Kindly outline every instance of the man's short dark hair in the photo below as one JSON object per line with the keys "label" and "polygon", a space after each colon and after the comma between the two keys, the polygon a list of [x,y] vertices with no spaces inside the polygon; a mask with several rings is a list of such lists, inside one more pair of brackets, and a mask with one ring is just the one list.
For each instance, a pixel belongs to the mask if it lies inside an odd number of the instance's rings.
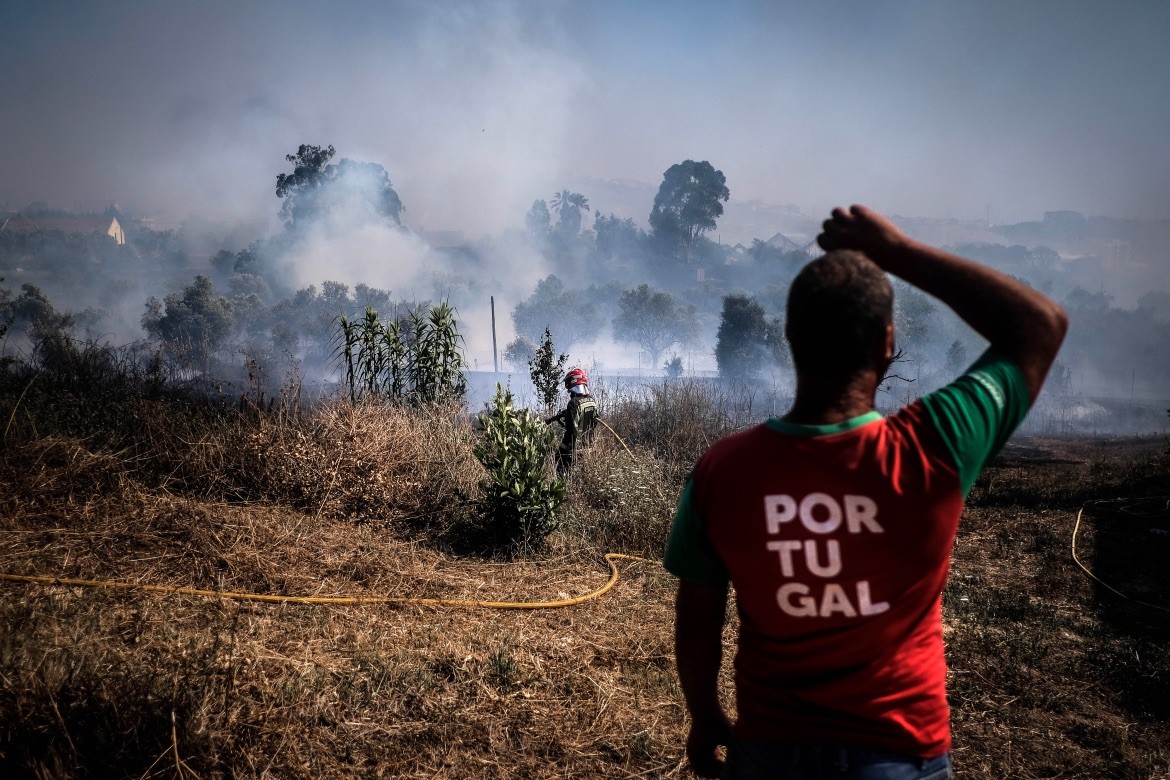
{"label": "man's short dark hair", "polygon": [[793,281],[788,297],[786,332],[797,369],[803,372],[832,376],[847,376],[871,366],[874,356],[884,343],[886,326],[892,322],[893,289],[885,273],[861,253],[850,250],[837,250],[829,253],[807,264]]}

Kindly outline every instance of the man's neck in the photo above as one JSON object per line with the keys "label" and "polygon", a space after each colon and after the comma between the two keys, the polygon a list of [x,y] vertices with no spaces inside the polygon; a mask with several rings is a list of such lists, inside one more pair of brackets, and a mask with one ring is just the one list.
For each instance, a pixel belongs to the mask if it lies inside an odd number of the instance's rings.
{"label": "man's neck", "polygon": [[796,397],[792,407],[781,419],[792,423],[810,425],[833,425],[874,411],[874,401],[879,379],[875,371],[867,370],[844,379],[828,379],[798,374]]}

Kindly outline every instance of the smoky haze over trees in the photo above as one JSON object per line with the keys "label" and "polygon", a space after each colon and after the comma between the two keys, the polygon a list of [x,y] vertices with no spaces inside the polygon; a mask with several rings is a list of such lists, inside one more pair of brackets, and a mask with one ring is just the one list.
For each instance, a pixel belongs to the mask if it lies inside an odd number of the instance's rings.
{"label": "smoky haze over trees", "polygon": [[616,341],[636,344],[649,355],[651,366],[657,366],[662,355],[673,346],[689,346],[698,341],[699,333],[696,306],[683,306],[669,293],[651,290],[644,282],[635,289],[623,291],[618,303],[619,315],[612,321]]}
{"label": "smoky haze over trees", "polygon": [[583,194],[562,190],[554,195],[549,204],[550,208],[558,214],[558,220],[555,227],[558,232],[567,236],[576,236],[580,231],[582,220],[582,211],[586,212],[590,210],[587,200]]}
{"label": "smoky haze over trees", "polygon": [[[500,346],[529,356],[545,326],[575,362],[617,373],[663,376],[662,362],[713,378],[725,296],[747,296],[763,309],[766,324],[783,318],[786,290],[829,207],[856,199],[893,216],[908,233],[1012,273],[1068,305],[1074,322],[1051,393],[1138,400],[1167,394],[1167,251],[1170,241],[1169,103],[1156,98],[1170,73],[1170,54],[1159,37],[1170,21],[1165,4],[1017,4],[804,8],[735,2],[664,9],[653,4],[383,4],[322,14],[300,5],[235,4],[214,15],[182,4],[124,4],[72,4],[66,15],[40,3],[19,6],[0,30],[3,171],[0,216],[47,219],[103,214],[119,221],[126,243],[70,229],[0,230],[0,267],[9,311],[15,300],[46,300],[64,316],[56,332],[117,343],[146,339],[175,360],[185,354],[211,371],[241,371],[248,359],[279,368],[298,360],[311,377],[330,372],[330,322],[374,304],[391,321],[429,302],[449,301],[459,312],[472,369],[493,365],[487,296],[495,295]],[[935,303],[899,289],[896,325],[905,360],[883,397],[887,404],[924,392],[979,355],[983,345]],[[643,287],[690,311],[697,334],[659,348],[619,319],[623,297]],[[211,282],[194,300],[226,301],[231,325],[222,339],[183,304],[200,276]],[[3,354],[32,350],[45,329],[12,314]],[[787,393],[791,371],[766,354],[758,381]],[[1066,418],[1088,427],[1095,405],[1069,401]],[[938,41],[965,41],[940,53]]]}
{"label": "smoky haze over trees", "polygon": [[340,211],[357,218],[381,218],[397,225],[404,207],[382,166],[374,163],[356,162],[345,157],[337,164],[328,163],[335,154],[335,147],[301,145],[296,154],[287,155],[286,160],[294,164],[293,172],[276,176],[276,196],[283,199],[281,214],[287,228],[296,229],[317,218],[324,212]]}
{"label": "smoky haze over trees", "polygon": [[[579,365],[676,378],[695,368],[730,380],[768,380],[773,388],[791,387],[792,376],[782,331],[787,288],[812,251],[778,233],[732,247],[710,239],[730,195],[726,178],[714,165],[687,160],[668,168],[654,201],[646,203],[649,229],[591,204],[590,195],[564,187],[515,217],[522,229],[438,249],[400,224],[405,208],[382,165],[337,157],[334,146],[301,145],[284,159],[292,168],[276,174],[276,196],[281,202],[282,232],[192,256],[190,236],[156,229],[114,209],[128,227],[128,243],[119,246],[105,237],[52,229],[0,232],[0,269],[9,277],[41,279],[2,291],[0,321],[7,326],[6,354],[34,351],[55,334],[128,343],[115,312],[137,303],[139,332],[181,371],[230,378],[252,365],[277,378],[296,364],[321,375],[336,371],[337,321],[371,308],[396,324],[435,302],[450,302],[460,311],[474,311],[488,291],[510,307],[511,338],[504,338],[503,357],[520,382],[546,332]],[[1146,290],[1135,305],[1124,309],[1103,285],[1110,273],[1144,261],[1155,227],[1143,222],[1093,219],[1060,211],[1041,222],[999,227],[953,223],[947,228],[977,234],[986,241],[949,244],[958,253],[996,266],[1059,299],[1073,315],[1073,328],[1047,391],[1064,399],[1068,414],[1094,419],[1111,380],[1137,398],[1170,388],[1170,361],[1148,359],[1165,353],[1170,343],[1170,291]],[[885,388],[888,404],[908,399],[945,382],[983,351],[978,339],[922,292],[895,281],[895,328],[902,356]],[[372,250],[368,278],[390,281],[400,292],[363,281],[351,284],[326,277],[302,287],[290,283],[305,256],[343,264],[351,252]],[[908,232],[928,233],[939,226],[901,218]],[[462,325],[470,342],[484,336],[483,325]],[[552,271],[524,286],[524,271]],[[1007,242],[1043,239],[1061,248]],[[62,215],[32,204],[25,213]],[[592,229],[582,229],[591,209]],[[168,275],[172,289],[158,289]]]}
{"label": "smoky haze over trees", "polygon": [[[106,237],[51,230],[0,231],[0,270],[8,277],[43,279],[2,289],[0,323],[6,324],[5,354],[31,354],[55,334],[123,343],[144,337],[181,371],[225,379],[258,369],[275,378],[299,365],[313,376],[336,375],[337,320],[373,308],[388,322],[399,323],[433,303],[448,302],[460,310],[462,324],[491,291],[509,308],[512,335],[502,339],[504,362],[522,377],[546,331],[577,365],[676,379],[690,370],[791,393],[793,377],[782,332],[788,285],[813,252],[779,233],[732,247],[711,239],[730,193],[724,174],[708,162],[684,161],[668,168],[643,224],[593,206],[589,195],[564,187],[514,217],[519,229],[439,248],[400,223],[405,207],[381,164],[340,159],[332,146],[301,145],[275,179],[283,230],[193,258],[184,231],[158,231],[124,213],[128,242],[118,246]],[[947,223],[989,240],[950,245],[956,252],[1006,271],[1062,301],[1073,316],[1072,330],[1047,392],[1062,399],[1064,418],[1096,420],[1108,417],[1107,398],[1155,396],[1170,389],[1170,360],[1150,360],[1170,345],[1170,292],[1147,290],[1133,307],[1121,307],[1103,285],[1107,276],[1132,259],[1147,224],[1096,219],[1060,212],[1039,223],[998,226]],[[981,341],[925,294],[896,281],[895,326],[901,357],[883,391],[887,405],[905,401],[947,381],[983,350]],[[326,278],[300,287],[291,283],[307,258],[334,260],[340,268],[352,252],[369,254],[368,278],[391,281],[396,288]],[[140,330],[124,337],[118,311],[137,305]],[[549,272],[528,284],[511,277],[516,268]],[[899,218],[908,232],[938,230],[934,223]],[[483,323],[464,325],[468,342],[483,341]],[[1003,242],[1040,237],[1060,247]],[[26,213],[45,213],[43,204],[32,204]],[[594,211],[591,229],[583,229],[587,212]],[[170,279],[159,290],[158,269]]]}
{"label": "smoky haze over trees", "polygon": [[[210,15],[200,5],[77,1],[64,13],[51,4],[19,4],[0,28],[0,103],[9,108],[0,130],[6,154],[0,200],[15,210],[35,201],[74,212],[78,202],[120,199],[125,210],[176,225],[189,214],[246,222],[255,236],[275,209],[265,201],[275,160],[304,144],[332,143],[347,156],[384,165],[417,228],[497,235],[537,198],[565,188],[588,196],[593,207],[644,223],[649,208],[628,211],[604,202],[575,176],[628,179],[658,187],[664,169],[684,159],[709,160],[725,173],[738,203],[795,203],[814,216],[849,198],[897,215],[990,217],[1001,225],[1022,222],[1046,208],[1149,219],[1166,218],[1170,157],[1164,141],[1170,106],[1157,98],[1170,70],[1162,32],[1170,26],[1170,9],[1161,3],[1036,2],[930,6],[899,0],[868,7],[729,2],[666,8],[660,4],[412,3],[343,4],[323,13],[306,4],[261,2],[225,5]],[[726,223],[721,228],[730,245],[772,233]]]}

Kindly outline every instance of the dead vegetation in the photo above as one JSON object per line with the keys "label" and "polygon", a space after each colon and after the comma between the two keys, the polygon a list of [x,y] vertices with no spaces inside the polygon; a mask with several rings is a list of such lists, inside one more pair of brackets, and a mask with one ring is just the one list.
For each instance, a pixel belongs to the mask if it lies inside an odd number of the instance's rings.
{"label": "dead vegetation", "polygon": [[[956,544],[950,581],[944,600],[956,766],[969,777],[1047,778],[1051,777],[1152,779],[1170,777],[1170,613],[1138,604],[1105,591],[1076,567],[1069,550],[1075,515],[1085,501],[1170,495],[1170,462],[1160,441],[1076,441],[1060,440],[1011,447],[981,476],[965,513]],[[1170,516],[1163,501],[1134,503],[1152,516],[1138,525],[1099,505],[1087,506],[1078,542],[1082,557],[1097,576],[1134,598],[1170,609],[1170,584],[1164,563],[1170,553]]]}
{"label": "dead vegetation", "polygon": [[[158,594],[4,583],[0,611],[0,772],[4,777],[684,777],[685,716],[671,652],[673,582],[656,563],[625,562],[619,586],[601,599],[570,609],[510,612],[380,606],[344,607],[266,605]],[[569,487],[562,527],[541,556],[515,561],[454,554],[451,541],[481,473],[470,450],[475,434],[467,417],[451,407],[424,413],[387,406],[330,403],[309,411],[216,408],[172,398],[121,398],[116,413],[144,414],[132,423],[103,423],[112,412],[97,406],[37,408],[52,396],[30,392],[13,413],[19,388],[2,396],[0,420],[13,419],[0,458],[0,570],[284,594],[404,595],[480,599],[544,600],[584,594],[606,581],[603,550],[659,556],[686,461],[699,442],[720,433],[672,424],[669,407],[639,429],[636,404],[609,418],[634,449],[634,458],[603,431],[582,457]],[[1076,569],[1067,552],[1072,518],[1084,499],[1170,493],[1163,445],[1042,442],[1006,454],[979,483],[963,523],[945,602],[957,766],[963,777],[1161,778],[1170,772],[1170,666],[1166,615],[1112,598]],[[1143,555],[1102,514],[1089,517],[1080,543],[1095,571],[1129,588],[1146,584],[1145,599],[1167,604],[1157,533],[1141,536]],[[700,402],[684,394],[681,415],[702,416]]]}
{"label": "dead vegetation", "polygon": [[[215,776],[219,775],[492,777],[607,774],[677,767],[675,741],[683,720],[669,654],[670,582],[653,564],[627,563],[621,588],[585,609],[512,613],[380,607],[260,606],[228,601],[84,589],[14,586],[3,603],[4,640],[0,643],[0,738],[4,776]],[[608,572],[590,548],[575,543],[538,560],[510,563],[452,557],[377,522],[361,522],[257,500],[240,505],[143,489],[114,458],[87,452],[77,441],[56,440],[5,451],[1,568],[12,573],[37,572],[283,594],[400,594],[477,599],[547,600],[589,592],[604,582]]]}

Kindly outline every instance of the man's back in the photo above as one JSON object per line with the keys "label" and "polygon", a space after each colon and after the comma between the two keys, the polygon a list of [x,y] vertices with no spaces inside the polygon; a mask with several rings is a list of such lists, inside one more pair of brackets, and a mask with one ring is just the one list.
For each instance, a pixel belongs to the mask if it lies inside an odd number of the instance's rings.
{"label": "man's back", "polygon": [[[941,755],[950,749],[940,608],[953,543],[965,496],[973,477],[1023,417],[1029,403],[1023,377],[1010,361],[987,354],[959,380],[885,419],[875,411],[835,425],[799,425],[775,419],[717,442],[697,464],[683,499],[667,553],[666,567],[683,578],[714,584],[728,579],[735,587],[741,623],[736,661],[737,737],[744,740],[845,744],[927,757]],[[956,408],[985,423],[977,430],[959,427],[953,419]]]}
{"label": "man's back", "polygon": [[575,436],[589,434],[595,426],[598,409],[597,401],[588,393],[582,394],[572,394],[566,409],[566,429]]}
{"label": "man's back", "polygon": [[[696,771],[711,778],[721,771],[714,746],[728,745],[728,777],[771,776],[785,766],[786,777],[822,777],[821,759],[835,754],[853,777],[881,777],[895,763],[907,777],[932,777],[947,773],[949,741],[940,605],[949,556],[965,494],[988,459],[1005,441],[1035,398],[1068,326],[1063,312],[1047,298],[1003,274],[908,239],[891,222],[862,207],[835,210],[818,241],[830,253],[802,268],[789,293],[786,329],[797,373],[797,397],[785,417],[722,441],[702,457],[684,491],[667,548],[666,567],[681,578],[676,606],[676,658],[692,724],[686,748]],[[895,353],[891,288],[882,271],[892,272],[945,302],[992,347],[963,377],[884,420],[873,411],[875,394]],[[718,700],[717,679],[722,653],[720,638],[729,583],[734,584],[741,621],[736,677],[738,716],[733,732]],[[790,767],[815,754],[806,774]]]}
{"label": "man's back", "polygon": [[[920,403],[891,418],[867,417],[836,433],[771,421],[717,443],[697,465],[690,505],[735,588],[741,621],[736,662],[737,736],[745,740],[777,740],[818,743],[836,742],[921,755],[940,755],[949,749],[942,638],[937,612],[962,501],[957,471]],[[892,690],[890,675],[901,678]]]}

